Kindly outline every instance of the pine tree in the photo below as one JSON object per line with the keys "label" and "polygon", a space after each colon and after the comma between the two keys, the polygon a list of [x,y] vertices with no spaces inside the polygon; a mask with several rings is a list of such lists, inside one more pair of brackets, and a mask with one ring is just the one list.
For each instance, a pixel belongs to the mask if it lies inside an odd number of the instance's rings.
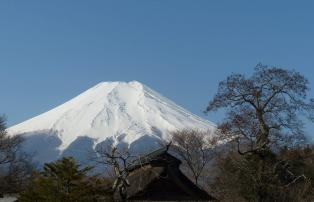
{"label": "pine tree", "polygon": [[109,188],[110,186],[108,181],[95,176],[91,177],[86,174],[93,168],[87,167],[80,169],[80,166],[76,163],[74,159],[70,157],[66,157],[50,164],[45,164],[43,171],[39,173],[35,173],[31,182],[28,187],[24,192],[20,194],[19,201],[24,202],[35,202],[39,201],[56,202],[62,201],[73,202],[87,202],[110,201],[111,199],[110,189]]}

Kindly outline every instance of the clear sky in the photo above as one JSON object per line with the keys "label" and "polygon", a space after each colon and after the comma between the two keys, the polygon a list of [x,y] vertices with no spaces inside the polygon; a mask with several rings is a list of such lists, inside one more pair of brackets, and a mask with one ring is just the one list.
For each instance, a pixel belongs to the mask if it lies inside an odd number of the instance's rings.
{"label": "clear sky", "polygon": [[232,72],[249,74],[258,62],[298,70],[309,79],[314,90],[314,1],[293,1],[211,0],[134,0],[90,1],[70,0],[36,1],[0,0],[0,64],[1,86],[0,113],[7,114],[9,126],[18,123],[63,103],[101,81],[124,81],[137,80],[149,86],[194,113],[213,121],[221,120],[221,115],[213,114],[206,116],[202,113],[208,101],[216,91],[218,82]]}

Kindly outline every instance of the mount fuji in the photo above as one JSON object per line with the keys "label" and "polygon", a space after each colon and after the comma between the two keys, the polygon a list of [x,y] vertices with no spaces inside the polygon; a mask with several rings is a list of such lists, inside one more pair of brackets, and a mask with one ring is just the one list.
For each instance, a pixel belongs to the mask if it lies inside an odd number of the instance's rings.
{"label": "mount fuji", "polygon": [[127,146],[134,152],[141,153],[150,151],[159,148],[162,142],[169,141],[171,132],[172,131],[185,128],[192,128],[214,132],[216,125],[189,112],[153,90],[137,81],[129,82],[102,82],[67,102],[49,111],[9,128],[7,132],[11,135],[22,135],[25,140],[23,144],[23,150],[34,155],[34,160],[40,163],[50,162],[57,159],[62,156],[66,156],[70,155],[82,161],[87,159],[87,155],[92,154],[96,147],[102,144],[109,144],[118,146]]}

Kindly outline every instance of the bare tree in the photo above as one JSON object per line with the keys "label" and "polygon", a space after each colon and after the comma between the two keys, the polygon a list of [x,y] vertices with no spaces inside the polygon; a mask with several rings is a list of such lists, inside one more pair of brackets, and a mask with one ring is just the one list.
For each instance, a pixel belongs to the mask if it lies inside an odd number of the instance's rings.
{"label": "bare tree", "polygon": [[306,115],[310,120],[314,121],[314,99],[307,100],[307,96],[309,89],[308,84],[308,80],[298,72],[286,70],[275,67],[269,68],[258,63],[252,76],[246,77],[241,74],[233,74],[223,81],[219,83],[218,91],[207,107],[207,113],[225,107],[227,116],[225,121],[219,126],[221,134],[227,134],[232,136],[231,138],[239,141],[244,140],[250,143],[250,148],[246,151],[239,151],[240,154],[253,153],[259,153],[265,149],[269,149],[271,145],[289,137],[303,135],[302,122],[297,116],[301,114]]}
{"label": "bare tree", "polygon": [[115,177],[114,175],[115,179],[113,185],[113,192],[119,191],[118,192],[120,197],[122,201],[126,201],[127,195],[127,189],[130,185],[130,184],[127,178],[128,178],[129,174],[129,166],[133,164],[130,163],[134,160],[134,156],[132,156],[128,149],[117,149],[119,148],[112,146],[114,147],[101,147],[97,149],[97,153],[99,157],[97,161],[102,164],[104,164],[112,167],[114,171]]}
{"label": "bare tree", "polygon": [[12,161],[5,166],[5,170],[1,185],[0,184],[0,189],[4,191],[6,193],[15,193],[19,192],[24,189],[29,181],[31,176],[34,171],[34,167],[32,159],[32,157],[25,153],[23,153],[19,151],[19,153],[15,159],[16,160]]}
{"label": "bare tree", "polygon": [[11,162],[15,159],[17,151],[22,141],[22,138],[19,136],[15,136],[11,137],[7,134],[6,129],[6,120],[4,116],[0,117],[0,165],[2,164],[6,164]]}
{"label": "bare tree", "polygon": [[22,178],[25,179],[26,170],[22,169],[22,165],[24,165],[22,161],[22,155],[18,154],[18,151],[23,140],[21,136],[9,136],[6,131],[6,120],[4,116],[0,116],[0,182],[1,180],[0,189],[0,194],[6,192],[14,191],[21,187]]}
{"label": "bare tree", "polygon": [[[219,83],[218,91],[207,107],[207,112],[211,112],[222,108],[226,111],[226,118],[218,127],[219,135],[226,137],[230,140],[235,140],[237,148],[236,149],[237,155],[231,152],[223,160],[223,166],[225,169],[221,171],[218,180],[230,190],[237,190],[237,194],[243,195],[251,201],[253,197],[255,201],[275,201],[275,199],[282,190],[293,190],[294,186],[298,185],[308,189],[309,179],[302,170],[292,170],[290,161],[279,156],[273,149],[273,145],[282,146],[291,146],[303,140],[303,125],[302,121],[299,117],[303,115],[310,120],[314,122],[314,99],[306,99],[309,91],[308,80],[298,72],[274,67],[269,68],[260,64],[255,67],[254,72],[250,77],[240,74],[232,74],[225,80]],[[234,178],[228,177],[228,174]],[[278,150],[282,147],[277,147]]]}
{"label": "bare tree", "polygon": [[205,167],[211,159],[211,153],[210,155],[211,150],[216,144],[217,140],[210,136],[209,132],[204,132],[192,129],[185,129],[183,130],[179,130],[172,133],[172,147],[175,152],[185,163],[192,174],[194,179],[195,183],[198,184],[199,179]]}

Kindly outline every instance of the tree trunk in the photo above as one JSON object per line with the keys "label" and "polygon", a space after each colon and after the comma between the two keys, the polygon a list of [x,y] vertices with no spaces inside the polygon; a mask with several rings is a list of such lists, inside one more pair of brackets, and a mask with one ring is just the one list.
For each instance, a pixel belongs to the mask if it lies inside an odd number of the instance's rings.
{"label": "tree trunk", "polygon": [[122,187],[120,188],[119,189],[119,193],[121,198],[121,202],[126,202],[127,200],[126,199],[127,197],[125,191],[124,192]]}
{"label": "tree trunk", "polygon": [[265,122],[263,116],[263,112],[259,110],[256,110],[258,121],[259,119],[259,127],[260,131],[258,135],[257,136],[257,146],[258,148],[262,148],[266,146],[268,141],[269,129],[269,128]]}

